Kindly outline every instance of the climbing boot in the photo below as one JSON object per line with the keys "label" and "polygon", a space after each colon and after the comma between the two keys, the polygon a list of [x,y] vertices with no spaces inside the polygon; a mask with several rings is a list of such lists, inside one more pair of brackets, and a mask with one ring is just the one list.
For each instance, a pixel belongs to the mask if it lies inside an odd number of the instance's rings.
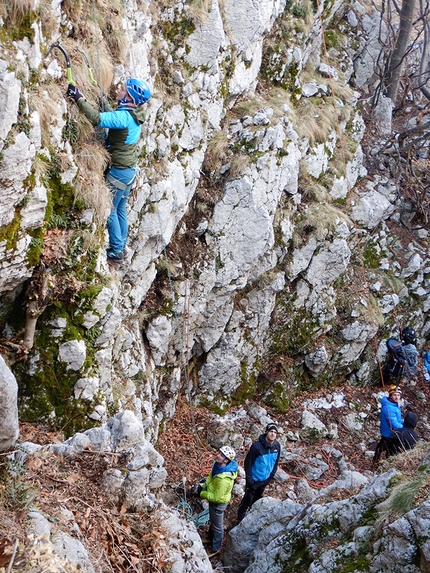
{"label": "climbing boot", "polygon": [[124,251],[118,252],[116,252],[111,249],[107,249],[106,253],[107,255],[107,259],[112,262],[121,262],[123,261],[125,257],[124,255]]}

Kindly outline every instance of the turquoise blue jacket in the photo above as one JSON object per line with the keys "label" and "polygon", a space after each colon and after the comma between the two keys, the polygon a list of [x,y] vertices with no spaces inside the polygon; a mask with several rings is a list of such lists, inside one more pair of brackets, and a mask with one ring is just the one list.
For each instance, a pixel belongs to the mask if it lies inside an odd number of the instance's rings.
{"label": "turquoise blue jacket", "polygon": [[137,143],[141,135],[141,126],[145,119],[145,110],[141,107],[131,107],[120,104],[115,111],[98,112],[93,106],[82,97],[77,103],[80,110],[89,120],[95,126],[108,129],[106,144],[111,157],[112,166],[123,169],[133,167],[137,164],[138,157],[137,152]]}
{"label": "turquoise blue jacket", "polygon": [[244,466],[245,468],[247,487],[254,483],[267,482],[272,479],[276,473],[281,450],[281,446],[276,439],[271,445],[267,442],[264,434],[261,434],[258,441],[253,443],[245,459]]}
{"label": "turquoise blue jacket", "polygon": [[401,430],[403,427],[402,417],[400,408],[397,403],[391,402],[388,398],[384,396],[381,400],[380,425],[380,430],[381,436],[386,437],[390,437],[393,430]]}

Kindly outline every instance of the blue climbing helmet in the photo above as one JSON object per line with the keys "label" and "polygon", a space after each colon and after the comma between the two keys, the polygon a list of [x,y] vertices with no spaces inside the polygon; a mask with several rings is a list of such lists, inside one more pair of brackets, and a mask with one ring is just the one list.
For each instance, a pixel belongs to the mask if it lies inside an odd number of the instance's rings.
{"label": "blue climbing helmet", "polygon": [[135,105],[139,106],[147,102],[151,95],[150,89],[147,83],[141,80],[133,78],[131,78],[126,81],[126,86],[127,92],[132,99]]}

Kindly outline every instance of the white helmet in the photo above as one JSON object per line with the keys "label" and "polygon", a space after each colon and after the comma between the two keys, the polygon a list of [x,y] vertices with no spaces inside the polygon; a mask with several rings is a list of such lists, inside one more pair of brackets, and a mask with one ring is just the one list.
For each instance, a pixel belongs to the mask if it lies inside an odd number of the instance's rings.
{"label": "white helmet", "polygon": [[219,450],[227,459],[231,461],[232,460],[235,458],[236,454],[235,450],[229,446],[222,446]]}

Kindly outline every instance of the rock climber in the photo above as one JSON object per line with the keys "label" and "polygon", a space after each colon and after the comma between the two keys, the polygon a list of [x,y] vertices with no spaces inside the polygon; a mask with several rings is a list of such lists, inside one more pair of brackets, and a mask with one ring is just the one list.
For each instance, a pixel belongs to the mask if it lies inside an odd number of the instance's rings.
{"label": "rock climber", "polygon": [[378,464],[382,453],[385,452],[387,457],[394,455],[400,451],[402,447],[400,438],[403,427],[402,416],[399,402],[400,403],[402,393],[399,386],[391,385],[388,390],[388,396],[381,397],[380,428],[381,438],[377,444],[373,460],[374,467]]}
{"label": "rock climber", "polygon": [[116,92],[117,106],[116,110],[100,112],[93,108],[87,101],[76,85],[70,83],[67,90],[67,96],[76,101],[80,111],[85,115],[94,126],[108,129],[106,144],[111,157],[111,164],[106,174],[105,179],[112,192],[112,209],[107,224],[109,239],[109,247],[107,251],[107,259],[114,262],[121,262],[124,258],[124,251],[128,234],[128,224],[126,208],[126,201],[137,176],[137,143],[141,135],[141,127],[145,119],[145,111],[142,106],[150,99],[150,89],[146,82],[134,78],[130,78],[121,84]]}
{"label": "rock climber", "polygon": [[207,541],[212,544],[212,551],[211,556],[217,554],[221,549],[224,532],[224,513],[230,501],[232,489],[238,472],[238,465],[234,458],[236,454],[233,448],[225,445],[220,448],[217,454],[211,471],[200,491],[200,497],[207,500],[209,504],[210,524]]}
{"label": "rock climber", "polygon": [[245,516],[249,508],[258,500],[262,497],[266,486],[272,482],[276,473],[281,450],[281,446],[277,440],[278,429],[275,423],[269,423],[266,427],[264,433],[260,435],[258,440],[252,444],[245,458],[244,465],[246,477],[246,485],[245,494],[239,506],[237,519],[239,523]]}

